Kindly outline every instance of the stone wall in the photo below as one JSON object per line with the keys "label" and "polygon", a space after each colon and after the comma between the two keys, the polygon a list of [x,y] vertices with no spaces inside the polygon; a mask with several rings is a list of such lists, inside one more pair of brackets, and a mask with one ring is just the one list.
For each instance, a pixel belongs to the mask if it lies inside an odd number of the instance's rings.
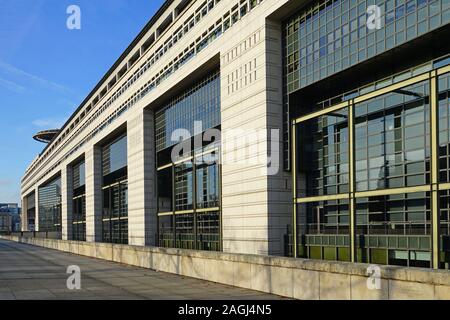
{"label": "stone wall", "polygon": [[367,286],[367,264],[359,264],[251,255],[196,251],[164,248],[119,245],[9,236],[0,236],[4,239],[91,257],[205,280],[303,300],[319,299],[323,300],[336,299],[351,300],[372,299],[389,300],[408,299],[450,299],[450,272],[443,270],[434,270],[386,266],[381,266],[381,290],[369,290]]}

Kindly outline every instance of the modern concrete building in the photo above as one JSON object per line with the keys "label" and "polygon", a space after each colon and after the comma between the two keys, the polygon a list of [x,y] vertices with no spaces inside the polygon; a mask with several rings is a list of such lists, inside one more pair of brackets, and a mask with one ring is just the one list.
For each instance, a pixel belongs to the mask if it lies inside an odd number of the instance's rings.
{"label": "modern concrete building", "polygon": [[22,179],[23,230],[29,230],[34,223],[38,231],[59,231],[63,239],[268,255],[287,255],[305,258],[440,268],[449,268],[450,258],[450,143],[450,57],[450,2],[419,0],[314,0],[167,0],[161,8],[30,166]]}

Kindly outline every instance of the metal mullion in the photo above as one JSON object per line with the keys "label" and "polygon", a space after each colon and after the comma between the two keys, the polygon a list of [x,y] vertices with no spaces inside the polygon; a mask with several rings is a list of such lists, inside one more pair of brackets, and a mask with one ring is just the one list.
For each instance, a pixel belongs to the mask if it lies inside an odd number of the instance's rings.
{"label": "metal mullion", "polygon": [[219,206],[219,250],[223,252],[223,233],[222,214],[222,210],[223,212],[222,205],[222,164],[221,166],[222,160],[222,148],[220,147],[218,154],[218,162],[216,163],[217,167],[218,181],[218,186]]}
{"label": "metal mullion", "polygon": [[337,111],[344,108],[348,107],[348,102],[343,102],[338,104],[322,110],[315,112],[309,114],[298,118],[294,120],[293,121],[293,125],[298,124],[305,121],[325,115],[331,112]]}
{"label": "metal mullion", "polygon": [[[353,100],[354,104],[360,103],[365,101],[396,90],[406,86],[412,85],[419,82],[424,81],[429,79],[429,74],[426,73],[388,86],[371,92],[358,97]],[[295,125],[296,124],[332,112],[348,107],[348,101],[346,101],[330,107],[298,118],[294,120]],[[450,72],[450,68],[443,68],[438,70],[439,74],[446,72]]]}
{"label": "metal mullion", "polygon": [[419,82],[424,81],[429,79],[429,75],[428,73],[424,73],[424,74],[416,76],[412,78],[396,83],[369,93],[363,95],[355,98],[354,101],[355,104],[363,102],[391,92],[402,88],[408,86],[415,84]]}
{"label": "metal mullion", "polygon": [[193,186],[192,191],[193,189],[193,196],[192,194],[193,200],[193,215],[194,231],[194,249],[198,249],[197,242],[198,231],[197,228],[197,211],[196,213],[197,205],[197,187],[196,162],[194,158],[193,157],[192,166],[192,172],[193,176],[192,180]]}
{"label": "metal mullion", "polygon": [[187,162],[193,160],[193,156],[190,156],[186,157],[175,162],[174,161],[174,165],[183,164],[181,163]]}
{"label": "metal mullion", "polygon": [[158,213],[158,217],[173,215],[175,213],[172,211],[170,212],[164,212]]}
{"label": "metal mullion", "polygon": [[297,258],[298,254],[297,249],[297,158],[296,125],[296,121],[293,121],[291,129],[292,138],[291,141],[291,151],[292,161],[291,166],[292,170],[292,185],[293,203],[292,220],[293,226],[292,225],[293,248],[293,258]]}
{"label": "metal mullion", "polygon": [[193,214],[196,211],[192,210],[182,210],[180,211],[175,211],[174,214],[177,215]]}
{"label": "metal mullion", "polygon": [[123,243],[122,225],[121,221],[121,217],[122,213],[121,214],[122,203],[121,184],[122,186],[121,182],[119,182],[118,187],[118,221],[119,243]]}
{"label": "metal mullion", "polygon": [[337,200],[349,199],[349,193],[344,193],[346,194],[340,194],[321,196],[317,196],[300,198],[294,199],[294,203],[300,204],[301,203],[307,203],[324,201]]}
{"label": "metal mullion", "polygon": [[428,192],[432,191],[430,185],[424,185],[420,186],[408,187],[397,188],[387,189],[368,191],[363,191],[355,192],[355,198],[362,198],[379,196],[388,195],[393,195],[407,193],[424,192]]}
{"label": "metal mullion", "polygon": [[[176,192],[175,185],[175,167],[173,164],[171,168],[172,170],[172,209],[174,213],[176,210],[176,199],[175,190]],[[176,244],[176,218],[175,213],[172,218],[172,224],[173,232],[172,230],[173,238],[173,244],[171,245],[175,246]]]}
{"label": "metal mullion", "polygon": [[438,142],[439,132],[438,97],[438,91],[437,74],[435,71],[430,74],[430,93],[431,101],[430,105],[431,109],[431,121],[430,125],[431,133],[431,215],[432,247],[432,269],[439,269],[440,255],[440,238],[439,234],[440,220],[439,195],[439,140]]}
{"label": "metal mullion", "polygon": [[440,183],[439,186],[439,190],[450,190],[450,183]]}
{"label": "metal mullion", "polygon": [[442,67],[436,70],[436,74],[439,76],[440,75],[444,75],[442,74],[449,73],[450,71],[450,65],[448,65],[443,67]]}
{"label": "metal mullion", "polygon": [[201,153],[195,153],[195,151],[193,157],[196,158],[201,157],[205,155],[206,155],[219,151],[219,148],[217,147],[212,147],[214,148],[205,151],[199,152]]}
{"label": "metal mullion", "polygon": [[219,211],[220,209],[220,207],[215,207],[211,208],[207,208],[197,209],[196,212],[199,213],[203,213],[212,212]]}
{"label": "metal mullion", "polygon": [[355,186],[355,178],[356,174],[355,165],[355,126],[354,111],[355,105],[353,99],[349,103],[349,111],[348,109],[349,121],[348,125],[349,131],[349,199],[350,203],[349,210],[350,220],[349,218],[350,226],[350,231],[349,229],[350,237],[350,248],[351,262],[357,262],[356,230],[356,207],[354,194],[356,189]]}
{"label": "metal mullion", "polygon": [[112,188],[111,186],[108,190],[109,194],[109,206],[108,210],[109,234],[109,240],[111,243],[113,238],[112,227],[112,192]]}
{"label": "metal mullion", "polygon": [[163,166],[157,168],[157,171],[161,171],[165,169],[169,168],[173,166],[173,163],[168,163],[170,164],[167,164]]}

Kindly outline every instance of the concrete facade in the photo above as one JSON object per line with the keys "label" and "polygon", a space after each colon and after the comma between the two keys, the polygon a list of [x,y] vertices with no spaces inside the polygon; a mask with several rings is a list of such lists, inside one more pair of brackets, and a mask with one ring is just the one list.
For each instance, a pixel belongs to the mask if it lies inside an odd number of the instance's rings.
{"label": "concrete facade", "polygon": [[[258,150],[259,156],[281,148],[281,137],[274,135],[276,141],[272,143],[270,129],[279,129],[282,125],[282,82],[281,23],[269,21],[267,17],[283,5],[286,1],[214,1],[214,7],[160,57],[158,62],[154,64],[124,90],[117,90],[134,74],[139,74],[140,66],[185,23],[190,15],[196,13],[201,5],[200,1],[191,1],[181,14],[176,10],[182,1],[167,1],[145,32],[139,36],[67,123],[61,132],[33,162],[27,170],[22,181],[23,211],[28,212],[25,196],[36,190],[36,204],[39,187],[50,177],[60,174],[62,179],[62,203],[63,239],[70,239],[70,165],[83,156],[86,163],[86,241],[101,241],[101,217],[102,213],[100,144],[119,129],[126,131],[128,139],[129,209],[129,243],[139,245],[154,244],[157,227],[156,222],[156,190],[153,112],[152,107],[156,101],[210,63],[212,57],[220,57],[221,91],[222,131],[236,129],[247,130],[259,130],[264,138],[258,140]],[[276,175],[267,175],[267,165],[244,161],[243,164],[222,165],[222,244],[224,252],[283,255],[283,237],[291,218],[291,195],[289,187],[290,177],[280,168]],[[161,80],[150,93],[140,99],[136,98],[139,88],[150,80],[191,44],[192,40],[216,24],[218,18],[238,12],[237,19],[230,27],[166,79]],[[248,143],[240,147],[243,156],[237,160],[249,160],[247,156],[254,146]],[[162,32],[156,30],[169,15],[175,17],[169,27]],[[240,10],[245,3],[247,8],[246,14],[241,16]],[[38,230],[38,205],[36,205],[36,230]],[[227,157],[227,149],[222,148],[222,157]],[[156,40],[146,48],[154,35]],[[280,153],[278,161],[281,167],[282,161]],[[115,95],[111,103],[107,101]],[[23,231],[28,230],[24,224]]]}

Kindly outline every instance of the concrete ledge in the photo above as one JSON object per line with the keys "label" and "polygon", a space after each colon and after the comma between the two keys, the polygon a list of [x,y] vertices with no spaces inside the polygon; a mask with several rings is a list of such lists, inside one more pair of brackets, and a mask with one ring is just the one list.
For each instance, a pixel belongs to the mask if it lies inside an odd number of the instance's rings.
{"label": "concrete ledge", "polygon": [[316,299],[364,300],[369,299],[385,300],[390,299],[450,299],[450,272],[443,270],[436,270],[390,266],[381,266],[381,290],[369,290],[367,286],[367,264],[350,263],[263,256],[186,250],[177,249],[109,244],[6,236],[0,236],[4,239],[91,257],[210,281],[303,300]]}

